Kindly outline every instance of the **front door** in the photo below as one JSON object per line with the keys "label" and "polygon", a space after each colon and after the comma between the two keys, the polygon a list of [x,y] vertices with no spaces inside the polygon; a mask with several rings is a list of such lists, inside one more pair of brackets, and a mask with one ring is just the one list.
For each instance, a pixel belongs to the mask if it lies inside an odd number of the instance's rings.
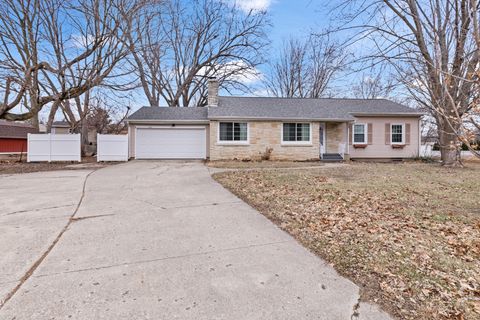
{"label": "front door", "polygon": [[325,138],[325,123],[320,123],[320,130],[319,134],[320,144],[320,157],[321,159],[323,155],[326,151],[325,148],[326,139]]}

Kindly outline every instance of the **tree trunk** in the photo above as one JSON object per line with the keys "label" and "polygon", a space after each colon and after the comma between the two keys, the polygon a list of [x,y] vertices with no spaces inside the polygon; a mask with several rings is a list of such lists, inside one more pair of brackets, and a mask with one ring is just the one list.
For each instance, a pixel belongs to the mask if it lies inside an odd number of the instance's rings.
{"label": "tree trunk", "polygon": [[439,128],[440,149],[441,155],[442,165],[447,166],[462,166],[460,159],[458,151],[459,151],[459,141],[458,137],[456,133],[457,128],[453,128],[447,123],[443,123],[443,128]]}
{"label": "tree trunk", "polygon": [[80,127],[81,125],[80,132],[81,134],[82,156],[86,156],[88,151],[89,146],[88,131],[88,126],[85,119],[82,119],[81,122]]}
{"label": "tree trunk", "polygon": [[38,113],[35,113],[31,119],[31,123],[34,128],[38,130],[39,130],[39,118]]}
{"label": "tree trunk", "polygon": [[60,104],[57,100],[52,106],[50,110],[46,125],[46,133],[51,133],[51,130],[55,117],[56,114]]}

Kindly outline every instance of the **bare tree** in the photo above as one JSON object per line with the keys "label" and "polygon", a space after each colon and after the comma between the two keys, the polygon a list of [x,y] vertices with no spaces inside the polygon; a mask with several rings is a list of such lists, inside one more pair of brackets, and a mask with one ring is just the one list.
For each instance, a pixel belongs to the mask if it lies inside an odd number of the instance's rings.
{"label": "bare tree", "polygon": [[88,115],[86,117],[86,126],[88,126],[89,130],[94,130],[98,133],[103,134],[118,134],[122,132],[126,129],[126,124],[125,120],[129,113],[131,107],[123,108],[120,107],[109,98],[111,97],[100,95],[93,97],[91,103]]}
{"label": "bare tree", "polygon": [[348,55],[342,46],[326,37],[312,35],[307,41],[303,41],[296,39],[291,39],[285,43],[277,58],[270,64],[271,72],[266,76],[265,85],[269,93],[274,96],[283,97],[318,98],[324,96],[331,81],[341,70],[344,70]]}
{"label": "bare tree", "polygon": [[374,52],[367,54],[373,64],[387,62],[397,72],[399,80],[422,108],[428,111],[435,120],[439,135],[442,163],[449,166],[460,164],[459,149],[465,130],[464,124],[465,116],[473,111],[478,100],[479,46],[475,36],[478,32],[478,21],[476,17],[479,9],[477,0],[438,0],[434,1],[394,0],[378,0],[371,2],[360,2],[353,0],[341,1],[339,9],[347,20],[346,25],[341,30],[353,29],[358,31],[352,42],[373,43]]}
{"label": "bare tree", "polygon": [[376,72],[378,73],[364,74],[358,83],[352,87],[353,94],[356,98],[367,99],[371,99],[386,98],[390,96],[395,87],[392,79],[388,78],[386,79],[382,76],[382,72]]}
{"label": "bare tree", "polygon": [[140,15],[133,18],[125,16],[125,20],[129,22],[127,30],[129,45],[132,55],[131,63],[135,66],[141,85],[150,105],[155,106],[165,101],[168,106],[206,105],[206,86],[208,77],[215,76],[224,89],[246,89],[244,78],[254,75],[257,66],[264,61],[264,50],[267,44],[265,30],[268,24],[267,15],[262,11],[251,11],[246,13],[228,1],[208,0],[166,0],[161,3],[157,0]]}
{"label": "bare tree", "polygon": [[[69,99],[76,99],[108,79],[117,65],[128,53],[124,43],[121,25],[124,21],[118,18],[120,12],[129,12],[133,15],[138,3],[126,0],[82,0],[74,1],[52,0],[5,0],[0,3],[0,89],[3,97],[0,103],[0,118],[11,120],[24,120],[37,117],[38,112],[48,105],[56,110]],[[27,107],[22,109],[22,104]]]}

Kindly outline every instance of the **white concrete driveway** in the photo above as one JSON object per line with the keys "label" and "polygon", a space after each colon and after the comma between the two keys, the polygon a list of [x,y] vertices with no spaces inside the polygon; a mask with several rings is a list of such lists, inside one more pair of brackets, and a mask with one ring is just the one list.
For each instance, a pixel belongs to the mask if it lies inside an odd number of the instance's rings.
{"label": "white concrete driveway", "polygon": [[201,162],[175,162],[136,161],[101,169],[97,171],[61,171],[5,176],[0,176],[0,319],[256,319],[388,319],[387,315],[366,303],[358,305],[359,288],[351,282],[339,276],[334,270],[257,212],[212,180],[206,167]]}

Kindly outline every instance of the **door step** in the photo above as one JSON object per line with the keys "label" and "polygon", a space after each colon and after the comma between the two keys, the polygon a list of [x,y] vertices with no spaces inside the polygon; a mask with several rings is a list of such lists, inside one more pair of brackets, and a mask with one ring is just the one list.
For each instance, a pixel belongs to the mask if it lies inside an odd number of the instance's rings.
{"label": "door step", "polygon": [[325,162],[339,162],[344,161],[343,157],[340,154],[336,153],[324,153],[321,160]]}

